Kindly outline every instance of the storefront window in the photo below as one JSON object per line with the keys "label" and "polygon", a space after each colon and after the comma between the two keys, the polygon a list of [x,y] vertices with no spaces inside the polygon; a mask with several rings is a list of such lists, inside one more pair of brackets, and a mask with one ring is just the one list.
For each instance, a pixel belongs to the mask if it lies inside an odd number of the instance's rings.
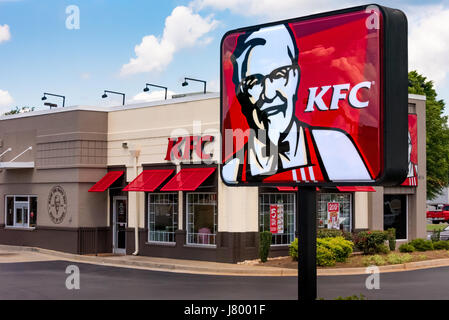
{"label": "storefront window", "polygon": [[396,232],[396,239],[407,239],[407,195],[384,195],[384,230],[388,230],[390,228],[395,228]]}
{"label": "storefront window", "polygon": [[5,196],[6,210],[6,217],[5,221],[7,226],[18,227],[35,227],[37,219],[37,197],[33,196]]}
{"label": "storefront window", "polygon": [[[352,194],[348,193],[321,193],[317,195],[317,226],[320,228],[337,228],[341,230],[347,231],[351,231],[352,227],[352,207],[351,202]],[[328,220],[330,210],[336,216],[336,222],[331,224]],[[337,205],[331,205],[333,204],[339,204]]]}
{"label": "storefront window", "polygon": [[217,219],[217,208],[216,193],[187,193],[187,244],[216,245]]}
{"label": "storefront window", "polygon": [[260,232],[267,231],[272,232],[272,245],[289,245],[295,238],[295,194],[289,193],[262,193],[259,198],[259,216]]}
{"label": "storefront window", "polygon": [[148,208],[149,212],[148,219],[149,241],[160,242],[175,242],[175,232],[178,228],[178,193],[171,193],[169,194],[150,194],[149,199]]}

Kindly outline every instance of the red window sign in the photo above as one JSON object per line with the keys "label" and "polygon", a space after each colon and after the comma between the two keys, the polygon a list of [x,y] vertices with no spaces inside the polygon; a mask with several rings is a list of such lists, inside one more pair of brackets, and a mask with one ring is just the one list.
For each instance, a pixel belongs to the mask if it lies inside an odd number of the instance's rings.
{"label": "red window sign", "polygon": [[336,202],[329,202],[328,205],[328,229],[339,229],[340,227],[339,219],[340,211],[339,206],[340,208],[340,204]]}
{"label": "red window sign", "polygon": [[168,138],[168,145],[165,160],[172,161],[186,161],[193,160],[193,154],[195,154],[199,159],[204,160],[210,160],[214,154],[204,152],[204,148],[207,143],[214,141],[214,136],[207,135],[205,136],[192,136],[172,138]]}
{"label": "red window sign", "polygon": [[407,147],[405,143],[407,132],[407,27],[405,15],[398,10],[375,6],[362,6],[354,8],[264,25],[230,31],[222,38],[221,55],[221,94],[222,165],[221,174],[224,182],[229,185],[302,185],[306,184],[327,185],[388,185],[402,182],[406,173]]}
{"label": "red window sign", "polygon": [[278,233],[278,220],[277,218],[278,214],[278,206],[276,205],[270,205],[270,232],[274,234]]}
{"label": "red window sign", "polygon": [[400,185],[405,186],[418,186],[418,159],[417,136],[417,114],[410,114],[408,117],[408,164],[407,177],[405,181]]}

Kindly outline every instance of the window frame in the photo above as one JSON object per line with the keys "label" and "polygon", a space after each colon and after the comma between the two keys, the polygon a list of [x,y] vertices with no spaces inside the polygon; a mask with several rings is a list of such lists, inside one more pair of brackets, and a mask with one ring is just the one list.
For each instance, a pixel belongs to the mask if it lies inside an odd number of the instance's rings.
{"label": "window frame", "polygon": [[[218,192],[209,191],[211,192],[185,192],[185,219],[186,241],[186,246],[192,246],[209,247],[213,248],[217,247],[218,222]],[[214,214],[214,227],[216,230],[210,235],[213,235],[213,239],[214,239],[212,244],[208,243],[204,244],[204,243],[189,242],[189,235],[195,235],[195,233],[191,233],[189,225],[190,224],[189,217],[190,214],[189,210],[189,205],[191,204],[195,205],[195,203],[189,202],[189,196],[192,195],[201,195],[199,194],[215,195]],[[200,203],[196,205],[202,205]],[[190,213],[194,215],[194,212]]]}
{"label": "window frame", "polygon": [[[293,205],[293,233],[272,234],[272,241],[275,241],[269,246],[276,247],[289,246],[292,241],[295,239],[297,231],[296,217],[297,207],[297,193],[293,192],[259,192],[258,197],[259,206],[258,211],[258,222],[259,232],[262,225],[263,220],[263,216],[262,207],[263,203],[261,201],[261,197],[274,195],[275,196],[280,196],[278,195],[284,196],[284,195],[293,197],[293,201],[286,204],[288,205],[291,204]],[[276,243],[275,238],[276,240],[276,235],[288,235],[286,236],[294,239],[290,242],[285,244],[281,243]],[[288,228],[288,224],[284,225],[284,230]],[[284,215],[285,213],[285,207],[284,209]]]}
{"label": "window frame", "polygon": [[[385,203],[385,196],[404,196],[405,198],[405,220],[406,218],[405,224],[406,228],[405,233],[406,231],[406,237],[405,239],[401,239],[397,238],[396,241],[408,241],[409,239],[409,194],[384,194],[383,197],[383,203]],[[384,222],[385,216],[385,210],[383,210],[383,228],[385,232],[385,226]]]}
{"label": "window frame", "polygon": [[[146,226],[148,231],[147,238],[148,243],[153,244],[175,244],[176,242],[176,231],[179,230],[179,195],[177,192],[157,192],[155,193],[148,193],[147,204],[147,221]],[[174,216],[172,220],[173,225],[176,218],[176,227],[177,229],[172,232],[173,236],[173,241],[163,241],[151,240],[151,238],[150,234],[152,231],[150,226],[151,222],[151,215],[150,211],[151,205],[151,196],[155,196],[155,195],[159,196],[163,196],[172,195],[177,197],[177,201],[172,203],[177,205],[177,210],[176,217]]]}
{"label": "window frame", "polygon": [[[31,219],[30,214],[31,214],[30,209],[31,205],[30,204],[30,199],[35,197],[36,201],[36,215],[37,215],[38,201],[38,196],[33,194],[27,195],[22,195],[8,194],[4,196],[5,209],[4,207],[5,228],[12,229],[25,229],[34,230],[37,225],[37,216],[36,217],[36,226],[30,226]],[[24,224],[16,225],[16,203],[25,204],[25,202],[28,209],[27,212],[27,223],[25,226]],[[13,225],[8,225],[8,217],[7,219],[8,211],[8,198],[13,198]],[[16,198],[27,198],[27,201],[16,201]]]}

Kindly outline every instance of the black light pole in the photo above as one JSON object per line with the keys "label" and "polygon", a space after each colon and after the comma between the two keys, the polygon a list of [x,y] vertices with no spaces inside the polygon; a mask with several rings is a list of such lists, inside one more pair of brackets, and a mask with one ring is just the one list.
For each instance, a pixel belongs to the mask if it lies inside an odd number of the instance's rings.
{"label": "black light pole", "polygon": [[48,96],[52,96],[59,97],[63,99],[63,103],[62,107],[66,106],[65,105],[65,96],[49,93],[44,93],[43,97],[40,99],[43,101],[47,100],[47,96],[46,98],[47,94]]}
{"label": "black light pole", "polygon": [[148,92],[149,90],[148,86],[151,86],[161,88],[165,90],[165,101],[167,98],[167,94],[168,88],[166,87],[161,86],[153,84],[146,83],[146,87],[143,90],[144,92]]}
{"label": "black light pole", "polygon": [[299,187],[297,194],[297,206],[296,219],[298,234],[297,233],[298,241],[298,299],[301,301],[309,301],[316,300],[317,296],[317,278],[316,255],[316,238],[317,234],[316,213],[316,187]]}
{"label": "black light pole", "polygon": [[106,98],[108,97],[106,93],[111,93],[121,95],[123,96],[123,100],[122,105],[125,105],[125,94],[123,93],[113,91],[105,90],[104,91],[104,95],[103,93],[102,98]]}
{"label": "black light pole", "polygon": [[183,83],[182,82],[182,86],[187,86],[188,84],[187,80],[195,81],[200,82],[202,82],[204,85],[204,95],[206,92],[206,81],[201,80],[197,79],[189,78],[183,78],[185,79]]}

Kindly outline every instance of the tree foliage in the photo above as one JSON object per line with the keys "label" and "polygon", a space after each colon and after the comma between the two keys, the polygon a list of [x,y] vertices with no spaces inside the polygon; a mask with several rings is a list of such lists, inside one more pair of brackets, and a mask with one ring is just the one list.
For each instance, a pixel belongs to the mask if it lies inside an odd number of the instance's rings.
{"label": "tree foliage", "polygon": [[13,109],[12,109],[8,112],[4,113],[4,115],[11,115],[23,113],[34,111],[34,107],[24,107],[20,108],[17,106]]}
{"label": "tree foliage", "polygon": [[416,71],[409,72],[409,93],[424,95],[426,96],[426,156],[427,160],[426,164],[427,168],[427,198],[431,199],[435,197],[441,192],[443,188],[449,185],[449,136],[448,117],[443,115],[445,104],[443,100],[437,100],[437,94],[434,88],[433,81],[429,80],[425,77]]}

